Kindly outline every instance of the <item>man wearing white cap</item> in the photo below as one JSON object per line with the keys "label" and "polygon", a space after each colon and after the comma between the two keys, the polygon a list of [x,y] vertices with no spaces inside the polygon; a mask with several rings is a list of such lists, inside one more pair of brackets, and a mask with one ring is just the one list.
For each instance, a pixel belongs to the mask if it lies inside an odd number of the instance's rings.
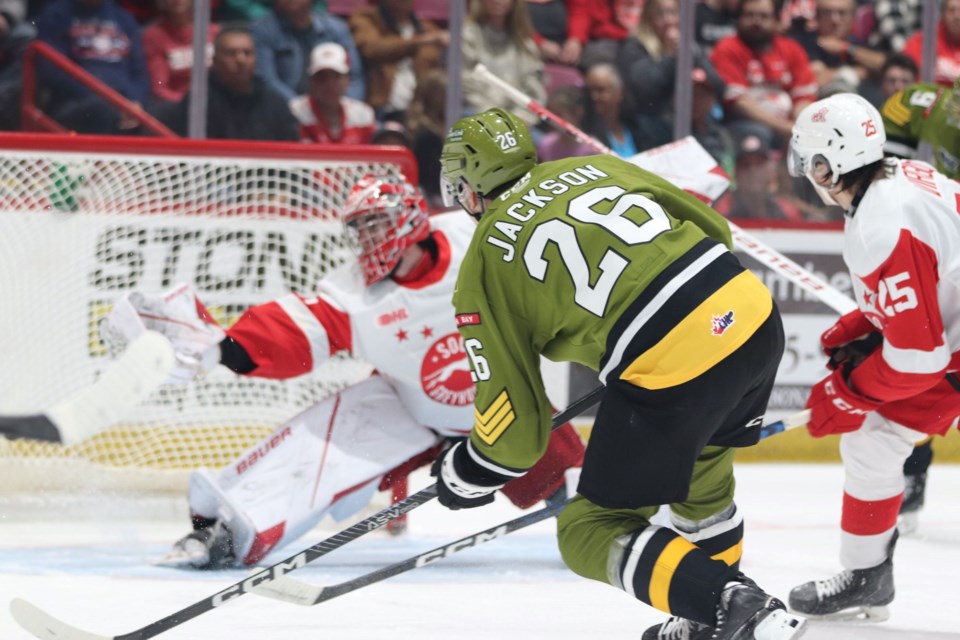
{"label": "man wearing white cap", "polygon": [[300,124],[300,139],[305,142],[355,144],[369,144],[375,131],[375,119],[373,109],[365,103],[345,95],[349,83],[350,61],[346,49],[337,43],[323,43],[312,49],[308,67],[309,79],[308,94],[296,97],[290,103],[291,110]]}

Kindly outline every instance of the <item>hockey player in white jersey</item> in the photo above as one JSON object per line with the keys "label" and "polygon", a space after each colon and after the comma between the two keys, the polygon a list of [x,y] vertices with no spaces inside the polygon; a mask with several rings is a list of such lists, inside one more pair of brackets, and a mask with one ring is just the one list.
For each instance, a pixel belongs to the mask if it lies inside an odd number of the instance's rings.
{"label": "hockey player in white jersey", "polygon": [[[116,305],[106,329],[129,340],[145,328],[161,332],[173,342],[180,365],[175,376],[182,383],[219,363],[243,375],[282,379],[307,373],[341,350],[370,362],[376,372],[294,417],[217,473],[201,468],[190,477],[189,502],[194,530],[176,544],[162,565],[210,568],[255,564],[272,550],[304,534],[327,513],[340,520],[362,509],[377,489],[434,459],[444,438],[467,435],[473,424],[474,385],[451,303],[457,272],[475,225],[459,213],[428,216],[425,203],[415,188],[392,178],[367,176],[350,192],[344,219],[358,246],[359,260],[339,268],[322,281],[314,298],[292,294],[250,309],[225,332],[214,325],[191,288],[182,286],[165,295],[129,294]],[[532,479],[506,485],[502,492],[522,509],[555,495],[564,497],[564,471],[582,463],[583,445],[569,423],[552,434],[548,458]]]}
{"label": "hockey player in white jersey", "polygon": [[956,375],[960,360],[960,186],[923,161],[883,159],[885,135],[880,114],[863,97],[841,93],[805,107],[794,124],[789,161],[794,175],[807,177],[825,202],[843,207],[845,214],[843,257],[851,273],[858,309],[844,316],[820,338],[825,352],[832,354],[832,373],[813,387],[807,406],[812,410],[808,430],[816,437],[841,432],[840,448],[845,472],[841,526],[841,573],[830,578],[803,584],[792,590],[788,603],[795,611],[812,616],[882,620],[888,616],[886,607],[894,598],[893,562],[897,517],[904,492],[902,466],[916,442],[932,435],[943,435],[956,425],[960,409],[960,384]]}

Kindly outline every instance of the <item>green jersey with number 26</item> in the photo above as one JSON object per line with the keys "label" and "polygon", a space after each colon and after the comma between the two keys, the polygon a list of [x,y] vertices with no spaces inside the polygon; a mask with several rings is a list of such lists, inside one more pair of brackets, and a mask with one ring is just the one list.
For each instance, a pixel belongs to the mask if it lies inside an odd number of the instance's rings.
{"label": "green jersey with number 26", "polygon": [[598,371],[610,331],[618,318],[662,270],[708,236],[732,248],[728,223],[708,206],[659,177],[615,157],[604,155],[567,159],[539,164],[491,203],[483,215],[460,270],[453,303],[477,388],[472,443],[487,458],[510,469],[524,470],[532,466],[544,451],[549,437],[551,408],[540,377],[539,354],[552,360],[578,362]]}

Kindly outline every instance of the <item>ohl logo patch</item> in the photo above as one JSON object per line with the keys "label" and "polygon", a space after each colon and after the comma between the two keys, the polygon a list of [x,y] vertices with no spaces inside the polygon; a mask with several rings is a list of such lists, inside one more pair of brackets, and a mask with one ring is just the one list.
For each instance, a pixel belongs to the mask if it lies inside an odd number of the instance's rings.
{"label": "ohl logo patch", "polygon": [[475,397],[475,388],[472,381],[466,352],[464,348],[462,338],[457,331],[442,337],[430,346],[425,355],[421,368],[421,381],[423,390],[430,398],[439,403],[454,406],[467,406],[473,404]]}
{"label": "ohl logo patch", "polygon": [[721,315],[714,315],[712,319],[712,334],[716,336],[723,335],[728,328],[734,323],[734,311],[731,310]]}

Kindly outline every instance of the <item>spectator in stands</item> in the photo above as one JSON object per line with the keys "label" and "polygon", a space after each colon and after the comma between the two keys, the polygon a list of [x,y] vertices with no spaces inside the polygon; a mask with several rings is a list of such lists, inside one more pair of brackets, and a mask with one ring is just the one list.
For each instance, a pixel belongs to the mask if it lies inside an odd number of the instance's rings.
{"label": "spectator in stands", "polygon": [[583,130],[610,147],[619,157],[628,158],[646,149],[657,145],[660,141],[645,141],[634,115],[634,111],[625,93],[623,82],[615,66],[610,63],[597,63],[588,69],[585,75],[585,83],[588,96],[587,106]]}
{"label": "spectator in stands", "polygon": [[567,65],[578,65],[582,51],[582,43],[571,35],[569,13],[576,10],[579,0],[527,0],[527,7],[535,33],[535,39],[543,61]]}
{"label": "spectator in stands", "polygon": [[376,110],[381,120],[393,118],[403,119],[413,97],[418,82],[429,72],[442,68],[444,51],[449,42],[449,33],[428,20],[421,20],[414,14],[412,0],[381,0],[378,4],[358,9],[349,19],[350,29],[363,62],[367,89],[366,101]]}
{"label": "spectator in stands", "polygon": [[32,23],[24,21],[25,7],[17,7],[7,3],[0,2],[0,130],[11,131],[20,130],[20,105],[22,82],[22,55],[27,46],[37,35]]}
{"label": "spectator in stands", "polygon": [[792,35],[806,51],[821,94],[826,95],[839,92],[856,92],[861,83],[872,74],[878,74],[885,60],[885,54],[867,47],[852,35],[854,15],[856,8],[855,0],[816,0],[816,31],[795,31]]}
{"label": "spectator in stands", "polygon": [[257,54],[257,74],[288,101],[307,92],[308,78],[307,68],[310,54],[317,45],[327,42],[333,42],[345,47],[350,57],[351,73],[347,96],[362,101],[365,95],[362,63],[347,25],[343,20],[323,12],[313,11],[312,0],[275,0],[273,10],[251,24],[251,30],[255,38]]}
{"label": "spectator in stands", "polygon": [[[960,75],[960,0],[941,0],[940,7],[940,20],[937,27],[936,54],[936,63],[934,73],[934,83],[946,86],[952,86],[954,82]],[[907,40],[902,52],[912,57],[920,68],[922,64],[923,36],[922,32],[916,32]]]}
{"label": "spectator in stands", "polygon": [[[593,147],[576,139],[573,135],[562,129],[555,128],[543,136],[536,145],[538,158],[540,162],[556,160],[571,157],[583,156],[596,154],[597,150]],[[557,89],[548,96],[546,104],[547,109],[576,127],[581,129],[585,113],[585,97],[583,88],[573,86],[565,86]]]}
{"label": "spectator in stands", "polygon": [[568,15],[569,27],[569,37],[574,39],[583,46],[579,67],[586,69],[599,62],[615,62],[620,44],[636,27],[639,21],[643,0],[593,0],[589,2],[582,0],[571,6]]}
{"label": "spectator in stands", "polygon": [[763,139],[754,135],[745,136],[738,146],[734,176],[735,188],[722,196],[715,206],[716,210],[726,217],[734,219],[752,219],[802,221],[803,216],[799,209],[786,200],[775,196],[777,181],[777,167],[771,156],[769,147]]}
{"label": "spectator in stands", "polygon": [[[222,5],[218,13],[220,21],[232,21],[253,22],[270,13],[275,0],[214,0]],[[326,10],[327,4],[326,0],[313,0],[313,7],[315,12],[322,12]]]}
{"label": "spectator in stands", "polygon": [[[672,122],[672,98],[675,93],[677,51],[680,45],[679,0],[645,0],[639,24],[633,35],[623,41],[618,57],[619,72],[626,81],[634,106],[643,114],[658,116],[668,122]],[[717,74],[707,56],[696,43],[692,43],[694,65],[712,75]]]}
{"label": "spectator in stands", "polygon": [[[193,67],[193,0],[157,0],[160,17],[143,31],[143,41],[146,63],[150,78],[152,99],[163,103],[178,103],[190,88],[190,80]],[[207,38],[208,43],[205,64],[208,68],[213,50],[213,41],[219,28],[216,24],[212,23],[208,25]]]}
{"label": "spectator in stands", "polygon": [[874,12],[876,28],[867,41],[872,47],[885,52],[901,52],[909,36],[922,27],[922,0],[877,0],[874,5]]}
{"label": "spectator in stands", "polygon": [[27,15],[27,5],[26,0],[0,0],[0,13],[4,18],[9,26],[11,26],[23,23]]}
{"label": "spectator in stands", "polygon": [[[729,175],[733,175],[736,149],[732,136],[715,115],[718,110],[716,108],[723,95],[724,87],[722,80],[714,73],[709,73],[703,68],[695,67],[691,73],[693,86],[691,110],[691,133],[695,138]],[[665,128],[669,129],[669,123],[664,123]]]}
{"label": "spectator in stands", "polygon": [[[208,81],[208,98],[206,124],[207,137],[211,139],[230,139],[295,141],[299,139],[298,125],[288,106],[287,99],[255,74],[256,52],[253,36],[245,27],[225,27],[217,35],[214,42],[214,53]],[[187,135],[190,92],[170,113],[168,124],[179,135]]]}
{"label": "spectator in stands", "polygon": [[325,43],[315,47],[311,54],[308,71],[310,77],[308,94],[295,98],[290,104],[290,109],[300,124],[300,137],[303,142],[357,144],[369,144],[376,129],[376,123],[373,110],[368,104],[344,95],[349,83],[350,64],[346,50],[337,43]]}
{"label": "spectator in stands", "polygon": [[881,71],[880,78],[880,103],[875,105],[879,109],[888,98],[916,82],[919,75],[918,66],[912,58],[904,54],[889,54]]}
{"label": "spectator in stands", "polygon": [[777,33],[778,2],[774,0],[743,0],[738,10],[737,34],[724,39],[715,46],[710,58],[726,86],[724,100],[729,129],[737,138],[751,133],[763,137],[767,144],[789,140],[795,115],[805,106],[816,99],[817,85],[806,54],[798,43]]}
{"label": "spectator in stands", "polygon": [[413,142],[407,127],[403,124],[394,120],[387,120],[376,130],[372,137],[371,144],[377,145],[398,146],[405,147],[411,150],[413,149]]}
{"label": "spectator in stands", "polygon": [[482,64],[492,73],[540,103],[546,99],[543,65],[533,39],[533,29],[523,0],[478,0],[471,5],[470,13],[463,27],[463,95],[466,108],[473,113],[492,107],[499,107],[511,110],[529,125],[536,124],[535,116],[511,100],[504,91],[480,79],[472,70],[478,64]]}
{"label": "spectator in stands", "polygon": [[[140,27],[131,15],[111,0],[54,0],[36,20],[38,39],[50,45],[96,79],[108,86],[136,105],[143,105],[149,93],[149,84],[143,52]],[[48,110],[52,117],[68,128],[81,133],[113,134],[132,130],[138,125],[136,120],[122,115],[111,105],[65,74],[46,64],[41,66],[41,87],[49,93]]]}
{"label": "spectator in stands", "polygon": [[740,0],[705,0],[695,5],[695,26],[696,42],[708,52],[721,40],[736,33],[736,16]]}
{"label": "spectator in stands", "polygon": [[412,150],[417,161],[420,186],[432,210],[443,207],[440,185],[440,156],[446,131],[445,112],[446,88],[446,73],[441,69],[434,69],[423,76],[418,83],[411,103],[408,110],[408,128],[412,135]]}

